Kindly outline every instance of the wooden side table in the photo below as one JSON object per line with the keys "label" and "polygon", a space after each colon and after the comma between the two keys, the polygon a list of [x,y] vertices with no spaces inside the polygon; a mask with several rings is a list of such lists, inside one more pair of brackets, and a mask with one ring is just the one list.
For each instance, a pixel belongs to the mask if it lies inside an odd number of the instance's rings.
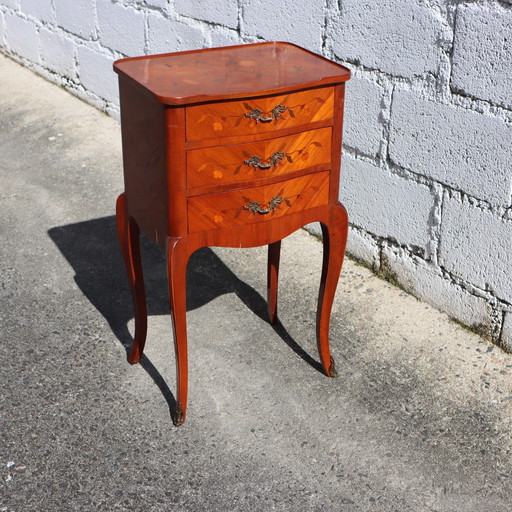
{"label": "wooden side table", "polygon": [[135,337],[128,361],[133,364],[140,360],[146,339],[147,314],[139,245],[139,229],[166,248],[169,288],[177,367],[177,405],[173,421],[180,426],[186,418],[188,376],[186,318],[186,272],[189,255],[203,246],[248,247],[268,245],[268,309],[271,323],[277,321],[277,290],[281,239],[308,223],[320,221],[323,233],[324,253],[317,317],[317,337],[320,356],[326,375],[336,377],[336,371],[329,347],[329,326],[331,309],[344,255],[348,225],[346,210],[338,201],[344,92],[344,84],[350,77],[349,70],[292,44],[273,42],[122,59],[113,64],[119,76],[125,191],[117,200],[118,232],[133,299],[135,314]]}

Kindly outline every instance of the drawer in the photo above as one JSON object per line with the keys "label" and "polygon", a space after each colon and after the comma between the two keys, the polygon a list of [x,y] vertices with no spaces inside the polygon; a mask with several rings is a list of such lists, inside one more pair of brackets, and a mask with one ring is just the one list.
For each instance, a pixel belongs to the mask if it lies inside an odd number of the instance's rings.
{"label": "drawer", "polygon": [[331,157],[331,127],[303,132],[290,136],[250,143],[205,148],[189,151],[187,155],[187,188],[190,189],[204,186],[244,181],[277,176],[315,166],[321,166],[325,169],[329,169]]}
{"label": "drawer", "polygon": [[200,195],[189,198],[187,202],[189,233],[249,224],[267,221],[328,203],[329,183],[329,171],[323,171],[282,182],[264,186],[225,192]]}
{"label": "drawer", "polygon": [[332,86],[276,96],[255,98],[250,98],[240,101],[221,102],[198,105],[186,108],[186,137],[187,141],[271,132],[280,129],[296,127],[314,122],[332,119],[334,106],[334,91]]}

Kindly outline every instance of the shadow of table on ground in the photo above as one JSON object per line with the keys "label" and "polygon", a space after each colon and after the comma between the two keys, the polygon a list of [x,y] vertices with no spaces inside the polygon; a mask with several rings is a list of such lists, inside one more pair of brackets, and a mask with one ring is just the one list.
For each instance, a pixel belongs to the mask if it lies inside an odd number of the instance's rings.
{"label": "shadow of table on ground", "polygon": [[[115,217],[110,216],[53,228],[47,232],[74,270],[76,283],[87,298],[106,319],[115,335],[129,353],[132,337],[128,329],[128,323],[133,317],[133,306],[118,241]],[[187,271],[187,312],[196,309],[224,294],[233,293],[257,316],[268,321],[266,300],[253,288],[238,278],[210,248],[201,248],[191,256]],[[160,246],[142,237],[141,242],[141,251],[146,289],[148,315],[164,315],[170,313],[164,250]],[[148,358],[143,356],[140,363],[162,392],[172,413],[176,407],[175,399],[164,379]],[[279,321],[273,328],[286,344],[305,361],[320,372],[323,372],[321,365],[299,346]],[[172,336],[171,324],[168,335]]]}

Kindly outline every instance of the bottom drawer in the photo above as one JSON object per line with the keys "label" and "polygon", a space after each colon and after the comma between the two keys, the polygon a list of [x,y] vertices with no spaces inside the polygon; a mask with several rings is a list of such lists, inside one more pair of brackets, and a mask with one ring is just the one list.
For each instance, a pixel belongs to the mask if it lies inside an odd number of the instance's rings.
{"label": "bottom drawer", "polygon": [[271,185],[239,190],[195,196],[188,199],[188,224],[190,233],[267,221],[311,208],[327,204],[329,192],[329,171],[311,174]]}

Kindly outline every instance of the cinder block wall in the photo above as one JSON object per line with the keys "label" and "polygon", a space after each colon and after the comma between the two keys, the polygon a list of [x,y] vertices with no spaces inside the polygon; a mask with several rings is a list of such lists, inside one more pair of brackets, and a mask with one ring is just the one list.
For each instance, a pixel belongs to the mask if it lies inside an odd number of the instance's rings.
{"label": "cinder block wall", "polygon": [[118,116],[117,85],[111,62],[119,57],[267,40],[288,40],[350,67],[354,75],[347,88],[346,119],[341,196],[349,211],[352,225],[349,241],[349,253],[399,283],[407,290],[512,351],[512,0],[273,0],[0,0],[0,45],[5,53],[113,116]]}

